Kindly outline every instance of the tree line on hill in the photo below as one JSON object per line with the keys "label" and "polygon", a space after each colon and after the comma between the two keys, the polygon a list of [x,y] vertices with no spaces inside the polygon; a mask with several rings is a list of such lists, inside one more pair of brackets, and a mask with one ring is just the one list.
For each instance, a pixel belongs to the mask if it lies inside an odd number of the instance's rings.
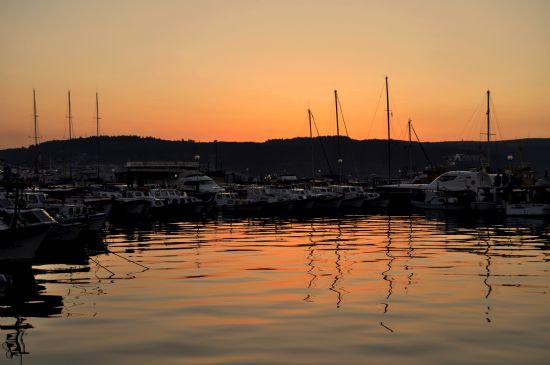
{"label": "tree line on hill", "polygon": [[[331,136],[312,139],[306,138],[276,139],[263,142],[196,142],[191,140],[171,141],[148,137],[126,136],[108,137],[104,136],[45,142],[36,146],[0,150],[0,159],[11,165],[32,167],[39,154],[42,167],[57,167],[70,161],[72,165],[84,166],[97,164],[98,160],[103,164],[122,165],[129,161],[188,161],[198,159],[203,170],[223,170],[256,175],[264,175],[269,173],[290,174],[307,177],[312,175],[312,170],[321,175],[340,172],[337,153],[337,137]],[[414,143],[410,146],[407,141],[393,140],[391,144],[391,156],[392,176],[409,170],[409,146],[414,168],[419,172],[429,165],[446,166],[453,169],[479,167],[481,157],[485,156],[487,147],[484,143],[471,141]],[[550,138],[500,141],[491,143],[490,152],[491,166],[493,170],[524,166],[532,167],[540,176],[550,165]],[[341,136],[341,170],[343,174],[363,178],[375,175],[387,175],[387,140],[356,140]]]}

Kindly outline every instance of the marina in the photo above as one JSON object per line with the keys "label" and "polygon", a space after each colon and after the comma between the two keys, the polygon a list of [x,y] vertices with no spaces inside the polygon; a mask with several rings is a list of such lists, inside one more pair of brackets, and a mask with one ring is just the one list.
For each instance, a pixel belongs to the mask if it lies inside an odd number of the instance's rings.
{"label": "marina", "polygon": [[48,1],[2,0],[0,8],[0,176],[0,364],[152,365],[434,365],[545,365],[550,363],[550,106],[547,98],[550,81],[550,0],[483,1],[266,0]]}
{"label": "marina", "polygon": [[[272,364],[362,364],[366,362],[412,364],[428,363],[487,364],[545,363],[550,320],[547,313],[550,210],[550,178],[522,162],[518,164],[491,159],[489,90],[487,94],[486,150],[466,168],[449,163],[413,173],[411,123],[409,119],[409,167],[406,173],[392,171],[388,80],[386,76],[387,137],[386,176],[355,177],[344,166],[339,125],[341,102],[335,89],[337,170],[332,170],[322,137],[312,135],[313,114],[308,110],[311,152],[311,175],[274,172],[256,176],[218,169],[204,168],[197,153],[192,161],[129,161],[113,168],[100,162],[99,109],[96,93],[96,165],[68,162],[68,168],[44,168],[37,154],[33,166],[4,164],[0,194],[0,322],[6,359],[20,363],[131,363]],[[330,174],[315,169],[314,139],[318,140]],[[71,96],[68,92],[69,144],[72,140]],[[38,150],[36,96],[33,90],[35,141]],[[475,358],[462,356],[465,347],[475,352]],[[425,159],[431,161],[419,140]]]}

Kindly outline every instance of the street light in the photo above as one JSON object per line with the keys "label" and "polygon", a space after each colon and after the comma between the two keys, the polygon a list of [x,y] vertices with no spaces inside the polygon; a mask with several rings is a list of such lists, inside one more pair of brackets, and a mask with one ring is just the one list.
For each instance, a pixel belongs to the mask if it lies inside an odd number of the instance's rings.
{"label": "street light", "polygon": [[339,181],[342,182],[342,172],[343,160],[344,159],[340,158],[337,160],[339,167]]}

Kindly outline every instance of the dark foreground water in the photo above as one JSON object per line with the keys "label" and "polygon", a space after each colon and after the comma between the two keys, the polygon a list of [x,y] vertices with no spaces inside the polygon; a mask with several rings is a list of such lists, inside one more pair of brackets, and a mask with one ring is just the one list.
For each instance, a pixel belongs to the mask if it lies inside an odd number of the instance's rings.
{"label": "dark foreground water", "polygon": [[0,288],[1,363],[56,364],[548,364],[550,360],[550,230],[548,221],[533,219],[479,220],[467,217],[448,217],[361,215],[336,218],[286,219],[217,219],[200,222],[153,223],[139,228],[114,228],[103,240],[110,252],[102,251],[101,241],[96,242],[96,251],[50,258],[50,263],[35,265],[31,271],[3,276],[4,284]]}

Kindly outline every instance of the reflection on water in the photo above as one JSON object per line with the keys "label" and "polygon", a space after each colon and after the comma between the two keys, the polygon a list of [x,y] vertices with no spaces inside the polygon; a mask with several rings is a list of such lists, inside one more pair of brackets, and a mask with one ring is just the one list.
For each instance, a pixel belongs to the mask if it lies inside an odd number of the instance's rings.
{"label": "reflection on water", "polygon": [[545,363],[549,355],[550,328],[548,267],[550,242],[548,221],[541,219],[521,219],[481,218],[432,214],[403,216],[351,215],[342,217],[284,218],[240,218],[220,217],[206,221],[150,222],[134,228],[114,228],[104,237],[93,237],[61,251],[44,254],[32,269],[9,271],[0,269],[0,324],[5,358],[33,363],[117,364],[122,363],[221,363],[248,364],[271,363],[362,364],[367,362],[382,363]]}

